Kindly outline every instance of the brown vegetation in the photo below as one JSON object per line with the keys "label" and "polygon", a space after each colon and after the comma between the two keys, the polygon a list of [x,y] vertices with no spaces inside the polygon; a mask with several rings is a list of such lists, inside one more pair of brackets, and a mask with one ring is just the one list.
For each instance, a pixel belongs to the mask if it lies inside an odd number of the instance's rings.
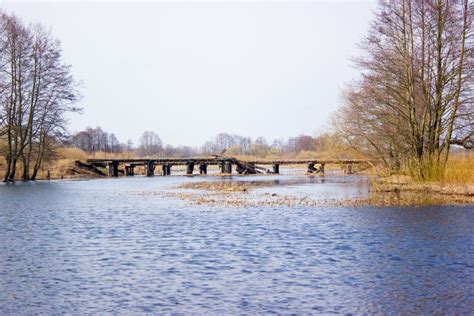
{"label": "brown vegetation", "polygon": [[61,49],[58,41],[39,25],[26,27],[17,17],[0,12],[0,140],[1,150],[5,158],[4,165],[4,181],[13,181],[18,177],[17,166],[21,161],[21,179],[25,181],[36,179],[44,160],[51,154],[51,149],[64,133],[66,122],[65,113],[79,111],[72,105],[77,101],[78,96],[69,66],[64,64],[61,59]]}
{"label": "brown vegetation", "polygon": [[339,112],[335,123],[340,133],[355,149],[378,158],[394,170],[408,170],[413,178],[426,181],[442,179],[452,144],[472,148],[474,140],[474,100],[472,96],[474,84],[474,54],[473,27],[474,5],[467,0],[451,1],[429,1],[403,0],[399,1],[382,1],[368,35],[361,47],[365,54],[356,61],[362,71],[360,80],[346,92],[346,104]]}
{"label": "brown vegetation", "polygon": [[[253,190],[265,187],[273,187],[298,183],[298,179],[283,183],[272,181],[205,181],[183,184],[165,191],[140,191],[131,193],[137,195],[155,197],[179,199],[192,204],[220,207],[240,208],[277,206],[296,207],[300,206],[309,207],[340,206],[346,207],[351,206],[411,206],[453,204],[474,204],[474,194],[455,194],[451,192],[445,195],[437,194],[440,192],[396,190],[384,191],[372,191],[368,197],[331,199],[317,199],[319,197],[283,195],[273,193],[251,194]],[[183,192],[181,189],[192,190]]]}
{"label": "brown vegetation", "polygon": [[414,192],[427,195],[427,196],[438,195],[441,199],[447,195],[458,196],[474,197],[474,154],[452,154],[449,158],[444,172],[435,179],[428,181],[423,181],[414,179],[408,175],[397,174],[375,179],[374,177],[373,186],[375,192]]}
{"label": "brown vegetation", "polygon": [[[84,161],[90,157],[82,150],[75,148],[60,147],[62,148],[51,149],[50,155],[43,162],[41,166],[38,170],[35,178],[40,180],[49,179],[77,178],[84,177],[93,177],[97,176],[87,172],[86,170],[82,170],[79,172],[74,172],[75,165],[75,161]],[[0,160],[0,173],[5,173],[6,167],[6,162],[3,157]],[[16,170],[17,174],[23,174],[24,165],[20,165]]]}

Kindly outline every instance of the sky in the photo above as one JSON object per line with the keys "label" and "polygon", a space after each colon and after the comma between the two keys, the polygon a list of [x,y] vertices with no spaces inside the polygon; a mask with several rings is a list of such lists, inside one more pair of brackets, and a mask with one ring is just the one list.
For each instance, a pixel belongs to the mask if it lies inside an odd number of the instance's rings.
{"label": "sky", "polygon": [[114,133],[123,143],[130,139],[136,143],[145,130],[156,131],[165,144],[198,146],[221,132],[233,133],[254,138],[262,136],[270,140],[305,134],[314,135],[330,128],[330,117],[343,102],[341,91],[358,73],[350,59],[358,54],[357,45],[365,35],[376,8],[376,1],[308,1],[292,2],[272,1],[250,2],[211,1],[135,2],[32,2],[0,0],[0,8],[9,13],[14,13],[28,23],[42,23],[61,41],[64,61],[72,66],[73,75],[81,84],[83,114],[70,116],[70,132],[80,131],[88,126],[99,126],[107,132]]}

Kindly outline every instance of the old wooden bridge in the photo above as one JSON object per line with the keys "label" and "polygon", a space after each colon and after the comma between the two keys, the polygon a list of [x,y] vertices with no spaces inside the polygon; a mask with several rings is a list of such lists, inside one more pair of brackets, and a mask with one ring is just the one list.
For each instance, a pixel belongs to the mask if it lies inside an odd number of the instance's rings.
{"label": "old wooden bridge", "polygon": [[320,160],[316,159],[284,160],[241,160],[230,157],[216,157],[165,158],[147,159],[90,159],[86,162],[94,167],[107,168],[109,176],[116,177],[122,173],[127,176],[131,176],[135,175],[135,168],[143,165],[146,177],[155,175],[155,170],[157,166],[161,166],[161,170],[160,174],[164,176],[171,175],[171,170],[173,166],[186,166],[186,175],[193,175],[197,166],[200,174],[203,175],[207,174],[209,165],[218,165],[222,174],[232,174],[233,168],[239,174],[250,174],[267,173],[280,174],[280,165],[306,165],[308,173],[324,173],[325,169],[325,165],[330,164],[340,165],[348,175],[352,172],[354,164],[367,163],[367,160]]}

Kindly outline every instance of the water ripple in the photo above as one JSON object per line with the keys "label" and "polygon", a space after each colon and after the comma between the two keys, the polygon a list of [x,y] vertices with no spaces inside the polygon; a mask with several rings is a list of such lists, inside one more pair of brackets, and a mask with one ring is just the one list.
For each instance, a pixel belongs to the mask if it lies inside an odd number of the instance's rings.
{"label": "water ripple", "polygon": [[[473,233],[474,211],[472,207],[372,208],[297,208],[277,207],[210,211],[203,206],[191,206],[170,200],[126,194],[131,188],[145,190],[164,189],[181,181],[194,181],[186,178],[162,177],[71,182],[54,182],[0,187],[0,314],[193,313],[231,314],[262,313],[323,313],[470,314],[474,308],[474,256]],[[326,185],[333,190],[347,190],[348,184],[328,181],[324,183],[312,183],[304,188],[305,194]]]}

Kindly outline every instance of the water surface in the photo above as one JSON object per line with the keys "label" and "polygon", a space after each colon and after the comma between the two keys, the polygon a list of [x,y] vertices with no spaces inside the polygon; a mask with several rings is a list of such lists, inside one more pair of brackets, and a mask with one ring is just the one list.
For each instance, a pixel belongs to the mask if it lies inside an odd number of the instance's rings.
{"label": "water surface", "polygon": [[[73,313],[165,313],[176,312],[199,313],[328,313],[332,312],[379,313],[471,313],[474,309],[474,211],[472,206],[454,206],[409,208],[339,207],[268,207],[237,209],[191,205],[187,202],[162,197],[130,194],[137,191],[144,192],[168,191],[178,184],[187,181],[202,181],[203,178],[169,177],[137,177],[88,181],[53,181],[0,186],[0,314]],[[267,193],[271,192],[322,197],[354,197],[367,195],[367,186],[357,178],[326,177],[323,181],[317,177],[303,177],[300,184],[290,184],[297,176],[235,178],[239,181],[281,181],[281,186],[257,189]],[[212,181],[229,181],[221,178],[208,178]]]}

